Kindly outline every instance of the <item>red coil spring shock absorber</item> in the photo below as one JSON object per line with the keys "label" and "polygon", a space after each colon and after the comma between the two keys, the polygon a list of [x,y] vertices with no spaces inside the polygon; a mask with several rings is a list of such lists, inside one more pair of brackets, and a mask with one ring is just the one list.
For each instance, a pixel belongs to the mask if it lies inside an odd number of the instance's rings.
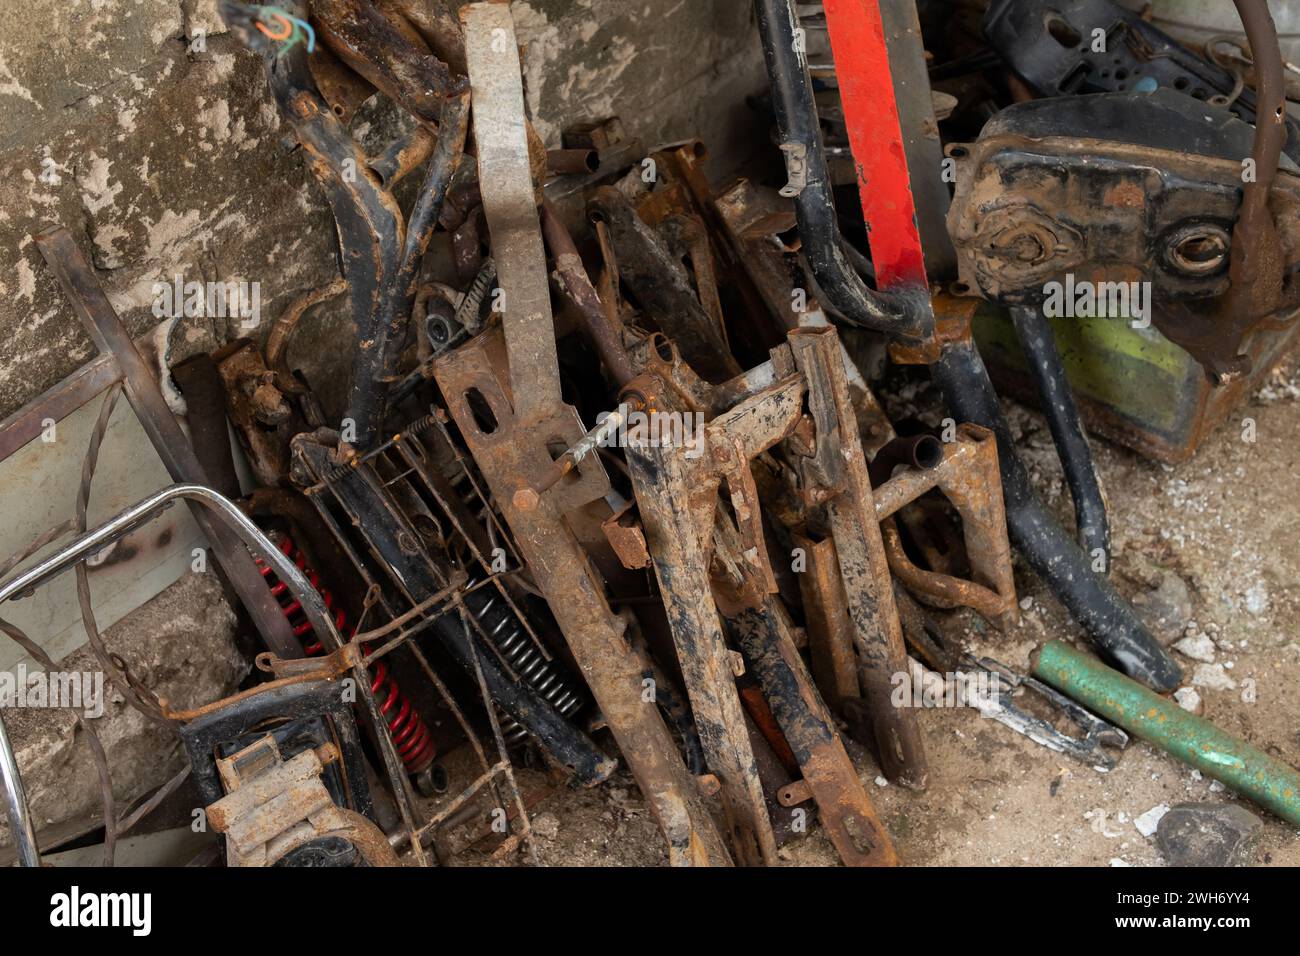
{"label": "red coil spring shock absorber", "polygon": [[[426,723],[402,692],[383,659],[375,662],[370,671],[371,689],[387,722],[387,728],[392,742],[409,774],[419,774],[431,765],[436,755],[435,743]],[[278,579],[273,570],[258,559],[259,569],[289,622],[293,633],[301,641],[307,656],[321,655],[325,649],[302,609],[301,602],[292,596],[286,583]],[[320,595],[328,611],[334,615],[335,624],[341,634],[350,637],[355,633],[355,626],[348,627],[346,612],[341,608],[335,608],[333,596],[329,589],[321,587],[319,574],[306,566],[306,556],[287,535],[278,541],[279,549],[296,564]],[[363,650],[369,652],[369,646],[363,644]]]}

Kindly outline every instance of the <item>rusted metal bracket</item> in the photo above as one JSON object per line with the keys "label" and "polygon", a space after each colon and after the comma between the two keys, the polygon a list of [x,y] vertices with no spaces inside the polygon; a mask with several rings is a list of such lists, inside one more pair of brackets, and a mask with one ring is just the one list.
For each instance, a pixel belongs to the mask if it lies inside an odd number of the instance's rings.
{"label": "rusted metal bracket", "polygon": [[822,329],[796,329],[789,336],[794,360],[808,382],[808,407],[815,426],[815,446],[801,467],[810,505],[825,505],[835,544],[855,633],[862,687],[886,777],[922,790],[928,771],[914,712],[890,705],[893,675],[907,672],[902,630],[894,600],[888,562],[847,386],[836,333],[829,327]]}
{"label": "rusted metal bracket", "polygon": [[259,483],[270,489],[284,482],[290,466],[289,443],[294,435],[310,429],[296,406],[296,396],[282,391],[277,381],[284,381],[268,367],[255,343],[249,340],[236,340],[212,354],[225,387],[224,408],[245,451],[251,470]]}
{"label": "rusted metal bracket", "polygon": [[368,866],[396,866],[400,864],[383,831],[363,815],[335,805],[321,778],[326,766],[340,759],[339,750],[331,743],[305,750],[284,761],[273,736],[269,734],[233,755],[217,759],[217,767],[228,794],[207,808],[207,817],[214,830],[227,836],[227,866],[252,867],[272,866],[297,849],[320,838],[339,837],[353,845]]}
{"label": "rusted metal bracket", "polygon": [[[906,470],[873,489],[875,514],[882,523],[882,534],[890,569],[907,588],[932,605],[947,608],[962,606],[973,608],[1000,630],[1016,625],[1019,616],[999,473],[996,441],[991,431],[976,425],[962,424],[952,442],[943,443],[942,459],[932,468]],[[897,528],[889,518],[901,509],[933,488],[941,490],[962,517],[962,530],[972,571],[970,581],[916,567],[904,552]]]}

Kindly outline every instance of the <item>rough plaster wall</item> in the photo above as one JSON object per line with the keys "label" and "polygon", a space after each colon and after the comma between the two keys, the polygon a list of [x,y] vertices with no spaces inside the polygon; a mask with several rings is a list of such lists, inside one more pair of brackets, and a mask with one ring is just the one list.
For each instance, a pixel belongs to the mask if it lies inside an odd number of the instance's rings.
{"label": "rough plaster wall", "polygon": [[755,118],[743,107],[744,98],[766,87],[752,4],[744,0],[517,0],[511,4],[519,39],[526,44],[525,75],[528,104],[538,129],[548,146],[559,146],[560,131],[570,123],[620,115],[629,131],[651,145],[700,135],[719,157],[741,145],[751,145]]}
{"label": "rough plaster wall", "polygon": [[[63,222],[91,249],[101,280],[134,335],[153,327],[151,285],[180,273],[187,279],[262,282],[263,329],[293,295],[327,278],[335,268],[333,226],[323,202],[284,135],[257,62],[225,33],[213,0],[27,0],[0,4],[0,337],[7,346],[0,364],[0,416],[9,413],[67,375],[92,355],[92,347],[31,242],[33,232]],[[560,129],[572,122],[620,114],[630,130],[650,144],[702,134],[718,151],[754,122],[741,104],[745,95],[763,89],[761,58],[749,3],[730,0],[523,0],[512,4],[525,54],[529,104],[548,145],[558,145]],[[317,355],[329,362],[320,377],[329,381],[342,355],[334,322],[305,328],[294,355],[309,369]],[[187,330],[195,348],[237,333],[199,320]],[[383,130],[386,124],[363,116],[355,122]]]}
{"label": "rough plaster wall", "polygon": [[[316,191],[281,139],[279,119],[269,102],[260,68],[221,28],[212,0],[33,0],[0,6],[0,334],[8,345],[0,369],[0,410],[5,414],[64,377],[94,352],[31,241],[30,234],[57,223],[65,224],[90,252],[111,299],[134,334],[143,334],[157,321],[151,313],[153,283],[180,274],[195,280],[261,280],[264,318],[278,313],[286,297],[333,270],[333,227]],[[207,29],[204,52],[190,51],[187,38]]]}

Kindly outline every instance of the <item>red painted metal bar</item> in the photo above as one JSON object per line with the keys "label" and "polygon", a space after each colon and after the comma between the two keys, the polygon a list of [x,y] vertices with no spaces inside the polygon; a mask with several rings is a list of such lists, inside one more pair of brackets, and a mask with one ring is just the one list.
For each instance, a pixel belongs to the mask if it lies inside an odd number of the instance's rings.
{"label": "red painted metal bar", "polygon": [[824,0],[823,5],[834,58],[843,111],[856,170],[863,213],[867,226],[877,285],[881,290],[928,286],[900,121],[878,0]]}

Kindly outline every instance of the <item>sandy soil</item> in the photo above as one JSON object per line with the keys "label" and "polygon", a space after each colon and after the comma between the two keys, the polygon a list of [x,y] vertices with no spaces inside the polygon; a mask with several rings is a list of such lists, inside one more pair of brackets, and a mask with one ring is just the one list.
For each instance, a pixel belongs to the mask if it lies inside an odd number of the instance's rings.
{"label": "sandy soil", "polygon": [[[1275,373],[1231,422],[1214,431],[1192,462],[1172,468],[1143,460],[1125,450],[1095,440],[1094,450],[1109,502],[1114,541],[1114,580],[1124,593],[1137,601],[1167,643],[1200,633],[1212,639],[1216,687],[1198,686],[1205,717],[1292,764],[1300,764],[1300,624],[1300,503],[1300,363]],[[921,720],[931,771],[930,788],[921,794],[885,784],[871,756],[856,751],[860,774],[907,865],[1162,865],[1154,839],[1141,835],[1133,820],[1157,805],[1235,799],[1229,790],[1138,741],[1131,743],[1113,772],[1101,773],[1045,749],[968,709],[923,710]],[[667,861],[654,822],[629,775],[622,773],[595,791],[556,790],[532,808],[539,862],[550,865],[659,865]],[[964,618],[972,649],[1023,671],[1033,648],[1052,637],[1078,638],[1080,632],[1035,576],[1018,563],[1017,582],[1024,609],[1021,626],[1004,636],[972,616]],[[1068,526],[1071,508],[1045,423],[1037,414],[1008,403],[1006,409],[1036,482]],[[1265,822],[1256,862],[1275,865],[1300,865],[1300,842],[1294,829],[1246,802]],[[834,865],[837,857],[817,826],[780,850],[787,865]],[[932,391],[914,383],[886,396],[892,414],[932,416],[937,407]],[[1240,421],[1254,418],[1256,442],[1244,441]],[[1191,684],[1199,662],[1179,654]],[[456,862],[483,862],[485,858],[474,849],[458,856]]]}

